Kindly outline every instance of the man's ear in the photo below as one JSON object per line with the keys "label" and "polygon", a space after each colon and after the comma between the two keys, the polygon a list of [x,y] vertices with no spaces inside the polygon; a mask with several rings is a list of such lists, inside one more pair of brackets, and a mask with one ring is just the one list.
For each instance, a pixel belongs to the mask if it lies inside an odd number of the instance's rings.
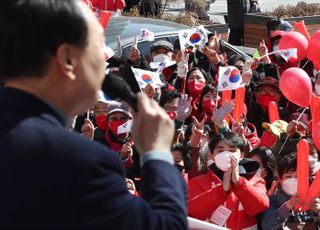
{"label": "man's ear", "polygon": [[76,79],[76,75],[75,72],[78,60],[76,53],[76,48],[71,45],[67,44],[61,44],[57,50],[56,57],[58,67],[60,71],[63,75],[71,80],[75,80]]}

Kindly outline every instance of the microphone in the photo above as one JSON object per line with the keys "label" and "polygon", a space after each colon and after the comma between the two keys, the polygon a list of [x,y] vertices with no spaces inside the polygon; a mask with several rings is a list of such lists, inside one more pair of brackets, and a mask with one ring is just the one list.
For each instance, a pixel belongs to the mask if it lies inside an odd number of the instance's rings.
{"label": "microphone", "polygon": [[128,103],[136,113],[137,111],[137,98],[136,94],[134,94],[128,84],[124,79],[113,72],[109,73],[111,74],[106,75],[105,79],[102,85],[102,90],[106,96],[113,100],[117,100],[119,99],[124,101]]}

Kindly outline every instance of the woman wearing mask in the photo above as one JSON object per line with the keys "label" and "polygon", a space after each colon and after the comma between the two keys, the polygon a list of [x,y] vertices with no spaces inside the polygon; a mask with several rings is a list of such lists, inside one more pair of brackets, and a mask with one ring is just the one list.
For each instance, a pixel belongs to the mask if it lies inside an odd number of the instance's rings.
{"label": "woman wearing mask", "polygon": [[217,134],[209,143],[209,150],[210,148],[209,159],[213,162],[209,167],[208,173],[194,178],[189,183],[189,212],[190,216],[232,229],[244,229],[249,228],[255,229],[257,225],[256,215],[268,208],[269,201],[266,192],[264,180],[261,178],[253,177],[259,167],[259,163],[248,159],[243,159],[245,144],[244,139],[239,135],[232,133],[226,133],[224,134]]}
{"label": "woman wearing mask", "polygon": [[193,68],[187,73],[185,81],[182,86],[186,87],[182,89],[182,92],[184,92],[192,98],[191,104],[192,108],[192,115],[197,116],[198,112],[198,108],[200,99],[201,93],[204,87],[209,84],[212,84],[212,78],[203,71],[202,69],[196,67],[194,68]]}
{"label": "woman wearing mask", "polygon": [[201,118],[202,120],[205,115],[207,116],[207,122],[213,127],[214,124],[213,123],[211,119],[213,110],[215,108],[217,101],[217,97],[219,100],[219,97],[217,93],[217,89],[214,86],[210,85],[206,85],[203,89],[200,96],[199,102],[197,119],[200,120]]}
{"label": "woman wearing mask", "polygon": [[260,166],[258,172],[257,170],[256,176],[260,177],[264,179],[266,183],[266,188],[268,192],[268,195],[272,195],[275,190],[277,184],[276,182],[278,178],[277,167],[276,160],[272,151],[268,148],[263,147],[259,147],[254,149],[245,155],[246,157],[258,162],[259,162]]}
{"label": "woman wearing mask", "polygon": [[294,207],[304,205],[303,199],[297,192],[298,183],[297,178],[297,162],[296,153],[294,152],[285,156],[280,160],[278,168],[280,189],[274,194],[270,196],[270,207],[266,211],[262,213],[262,220],[261,218],[262,229],[306,229],[310,230],[315,229],[319,229],[319,204],[318,200],[314,198],[311,199],[305,203],[309,210],[305,212],[293,212]]}

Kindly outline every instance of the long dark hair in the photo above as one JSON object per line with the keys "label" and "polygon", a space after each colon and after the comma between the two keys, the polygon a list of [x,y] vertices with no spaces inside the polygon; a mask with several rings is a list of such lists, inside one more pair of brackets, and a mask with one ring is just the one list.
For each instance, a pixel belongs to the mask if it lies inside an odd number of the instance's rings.
{"label": "long dark hair", "polygon": [[189,70],[186,76],[186,83],[185,83],[186,85],[185,90],[186,94],[189,94],[187,84],[188,80],[190,77],[190,76],[192,73],[193,72],[197,70],[199,70],[203,75],[205,79],[207,85],[208,84],[213,84],[213,80],[212,77],[201,68],[195,67],[194,67],[190,70]]}
{"label": "long dark hair", "polygon": [[209,84],[210,85],[206,85],[203,89],[201,93],[198,107],[198,111],[201,113],[203,112],[203,108],[202,101],[204,96],[209,92],[210,92],[212,93],[217,92],[217,90],[213,85]]}
{"label": "long dark hair", "polygon": [[252,150],[252,151],[246,154],[245,155],[246,158],[250,158],[253,156],[258,156],[261,160],[263,168],[266,170],[267,174],[265,178],[264,178],[266,182],[266,186],[267,190],[269,190],[271,186],[273,181],[277,180],[278,176],[277,163],[276,159],[273,153],[269,148],[263,147],[259,147]]}

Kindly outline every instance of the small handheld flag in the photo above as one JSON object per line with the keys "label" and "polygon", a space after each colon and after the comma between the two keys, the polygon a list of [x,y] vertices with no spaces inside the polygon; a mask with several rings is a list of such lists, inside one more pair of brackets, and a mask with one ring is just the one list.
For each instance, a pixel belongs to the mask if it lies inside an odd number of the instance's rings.
{"label": "small handheld flag", "polygon": [[231,66],[225,67],[220,66],[219,69],[218,87],[218,91],[233,90],[238,88],[242,86],[242,79],[240,71],[235,67]]}
{"label": "small handheld flag", "polygon": [[179,38],[181,49],[182,50],[183,50],[191,46],[193,47],[196,45],[203,45],[208,42],[208,37],[204,27],[202,25],[192,29],[179,31]]}
{"label": "small handheld flag", "polygon": [[132,124],[133,124],[132,120],[128,120],[127,122],[122,125],[118,127],[117,132],[117,134],[122,134],[131,132]]}
{"label": "small handheld flag", "polygon": [[152,32],[146,29],[141,28],[141,31],[139,35],[138,34],[138,39],[140,39],[144,41],[154,41],[155,37],[155,34]]}
{"label": "small handheld flag", "polygon": [[161,87],[166,85],[160,80],[160,74],[157,72],[153,72],[135,68],[132,67],[132,70],[137,81],[139,85],[140,89],[144,89],[149,83],[153,85],[152,86],[156,88]]}

